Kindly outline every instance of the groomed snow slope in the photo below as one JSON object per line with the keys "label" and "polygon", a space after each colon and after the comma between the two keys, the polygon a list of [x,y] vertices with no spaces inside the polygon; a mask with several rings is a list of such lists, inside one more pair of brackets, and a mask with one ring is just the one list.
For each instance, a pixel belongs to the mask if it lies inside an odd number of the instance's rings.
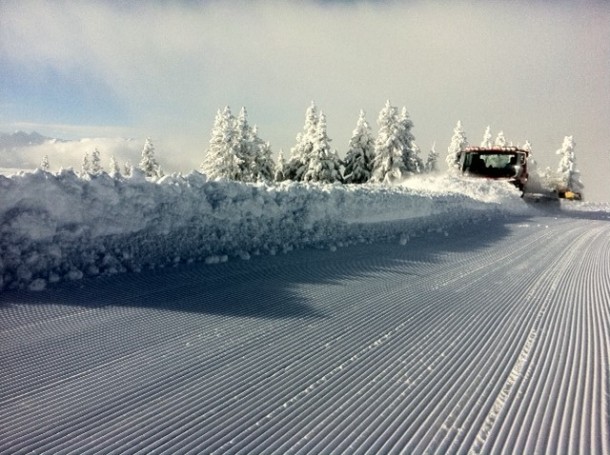
{"label": "groomed snow slope", "polygon": [[330,250],[305,249],[287,254],[214,265],[194,264],[59,284],[39,292],[9,291],[0,294],[0,406],[0,453],[106,454],[363,453],[610,453],[610,269],[610,220],[608,212],[556,211],[550,216],[518,216],[421,233],[402,245],[399,239]]}
{"label": "groomed snow slope", "polygon": [[172,175],[155,182],[147,181],[137,169],[131,178],[112,178],[106,174],[81,178],[69,169],[56,174],[40,171],[0,177],[0,290],[18,288],[43,289],[50,282],[69,280],[192,261],[220,262],[232,257],[248,258],[253,254],[270,254],[309,246],[334,247],[344,244],[377,240],[431,228],[438,229],[500,214],[522,213],[526,209],[514,188],[490,183],[473,182],[465,188],[463,182],[441,177],[431,180],[413,180],[411,186],[347,185],[324,186],[290,183],[275,186],[249,185],[232,182],[208,182],[203,174]]}
{"label": "groomed snow slope", "polygon": [[5,289],[0,296],[0,453],[22,454],[153,453],[495,453],[610,453],[610,207],[574,203],[526,205],[512,188],[492,182],[413,178],[401,186],[322,187],[291,184],[273,187],[207,182],[201,174],[168,177],[154,184],[140,177],[117,181],[104,175],[84,181],[68,171],[56,176],[41,172],[0,179],[2,275]]}

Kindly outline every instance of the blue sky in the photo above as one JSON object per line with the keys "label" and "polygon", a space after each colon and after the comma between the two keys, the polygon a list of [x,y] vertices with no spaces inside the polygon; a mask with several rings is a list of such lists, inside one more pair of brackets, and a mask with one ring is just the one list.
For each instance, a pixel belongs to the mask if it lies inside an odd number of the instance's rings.
{"label": "blue sky", "polygon": [[488,124],[495,135],[502,129],[508,139],[520,144],[529,139],[540,162],[556,167],[555,152],[566,135],[574,135],[583,179],[602,192],[601,179],[610,173],[610,149],[606,135],[610,112],[610,3],[603,1],[436,1],[352,2],[208,1],[134,2],[126,6],[110,1],[4,1],[0,2],[0,131],[23,129],[70,138],[122,135],[155,140],[160,161],[177,170],[190,170],[202,161],[216,110],[229,104],[236,113],[243,104],[263,138],[271,142],[273,150],[288,153],[303,125],[304,112],[312,99],[326,113],[330,137],[342,155],[362,107],[375,132],[377,114],[387,99],[408,109],[415,126],[413,134],[425,155],[435,140],[441,155],[446,148],[456,121],[461,120],[471,143],[479,143]]}
{"label": "blue sky", "polygon": [[4,69],[0,73],[0,84],[3,90],[3,107],[7,104],[11,106],[3,112],[7,121],[23,120],[40,123],[45,126],[49,123],[54,124],[94,125],[99,124],[127,124],[129,119],[123,104],[110,87],[90,76],[80,79],[66,76],[51,66],[37,68],[33,71],[13,64],[9,61],[0,61],[0,66]]}

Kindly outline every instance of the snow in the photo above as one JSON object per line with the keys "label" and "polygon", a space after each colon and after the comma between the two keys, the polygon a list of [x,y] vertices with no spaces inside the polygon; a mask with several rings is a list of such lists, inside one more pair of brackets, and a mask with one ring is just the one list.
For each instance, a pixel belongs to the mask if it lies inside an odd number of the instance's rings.
{"label": "snow", "polygon": [[[149,181],[137,170],[131,178],[114,179],[105,174],[82,178],[67,170],[57,175],[39,171],[0,178],[0,258],[5,291],[0,293],[0,362],[11,374],[1,375],[0,453],[609,453],[608,415],[609,299],[610,206],[565,201],[560,204],[525,203],[514,188],[501,182],[441,176],[410,178],[396,185],[329,185],[284,183],[276,186],[209,181],[203,174],[173,175]],[[37,292],[5,290],[16,286]]]}
{"label": "snow", "polygon": [[[413,177],[391,186],[376,184],[354,185],[328,185],[287,182],[274,185],[208,180],[204,174],[193,172],[187,175],[175,174],[158,179],[148,179],[137,169],[130,178],[114,178],[105,173],[81,176],[68,169],[55,174],[39,170],[0,177],[0,289],[23,288],[41,290],[50,282],[153,268],[184,262],[202,261],[212,265],[236,258],[248,259],[252,254],[274,254],[306,247],[334,249],[338,246],[392,238],[403,245],[411,234],[432,229],[442,232],[455,225],[493,217],[527,213],[533,209],[522,201],[516,189],[504,183],[478,179],[470,180],[447,176]],[[605,206],[594,206],[594,210],[605,210]]]}

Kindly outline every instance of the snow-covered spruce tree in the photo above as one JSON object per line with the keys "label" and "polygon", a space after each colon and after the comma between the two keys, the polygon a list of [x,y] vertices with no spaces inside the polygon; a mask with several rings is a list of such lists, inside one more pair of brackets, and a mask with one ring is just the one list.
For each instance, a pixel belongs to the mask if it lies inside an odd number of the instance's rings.
{"label": "snow-covered spruce tree", "polygon": [[41,170],[45,172],[49,172],[50,168],[49,158],[48,155],[44,155],[41,161],[40,168]]}
{"label": "snow-covered spruce tree", "polygon": [[580,177],[580,172],[577,168],[574,150],[575,148],[575,143],[572,136],[565,136],[562,146],[556,153],[561,156],[557,172],[559,176],[561,184],[569,190],[581,193],[584,187]]}
{"label": "snow-covered spruce tree", "polygon": [[484,134],[483,139],[480,145],[485,148],[491,148],[493,145],[493,140],[490,128],[490,126],[487,126]]}
{"label": "snow-covered spruce tree", "polygon": [[344,183],[354,183],[358,184],[365,183],[371,178],[375,144],[370,127],[365,117],[365,112],[361,110],[356,127],[353,131],[352,136],[349,142],[349,147],[344,162]]}
{"label": "snow-covered spruce tree", "polygon": [[507,141],[504,135],[503,131],[500,131],[494,141],[494,146],[500,147],[504,147],[507,146]]}
{"label": "snow-covered spruce tree", "polygon": [[423,159],[421,157],[421,149],[418,144],[414,141],[412,142],[413,158],[413,159],[416,165],[417,169],[416,173],[424,173],[425,171],[425,163]]}
{"label": "snow-covered spruce tree", "polygon": [[205,158],[201,166],[201,170],[212,180],[217,179],[242,180],[242,160],[238,157],[239,153],[238,142],[235,138],[235,118],[232,114],[228,105],[222,111],[218,111],[216,116],[214,125]]}
{"label": "snow-covered spruce tree", "polygon": [[435,148],[437,143],[433,143],[433,144],[428,154],[427,160],[425,164],[425,172],[430,173],[436,173],[439,171],[438,166],[438,159],[439,155]]}
{"label": "snow-covered spruce tree", "polygon": [[310,106],[307,110],[305,117],[305,124],[302,132],[297,135],[296,140],[296,144],[291,150],[291,156],[285,166],[284,172],[286,179],[297,181],[302,181],[305,173],[309,166],[309,162],[313,148],[313,139],[317,131],[318,117],[317,108],[313,100]]}
{"label": "snow-covered spruce tree", "polygon": [[309,161],[303,177],[303,181],[309,182],[332,183],[341,181],[340,163],[337,154],[332,151],[330,145],[331,140],[327,134],[326,115],[320,111],[316,131],[313,137],[313,146]]}
{"label": "snow-covered spruce tree", "polygon": [[248,124],[246,107],[242,107],[238,116],[234,123],[235,130],[232,137],[235,142],[234,147],[235,152],[240,171],[237,179],[246,182],[272,181],[274,164],[271,154],[270,144],[259,137],[257,126],[252,127]]}
{"label": "snow-covered spruce tree", "polygon": [[84,175],[89,174],[91,170],[91,164],[89,154],[88,152],[85,152],[83,156],[81,167],[81,174]]}
{"label": "snow-covered spruce tree", "polygon": [[296,136],[296,142],[295,146],[291,148],[289,157],[285,163],[284,168],[284,172],[285,180],[297,181],[305,171],[304,166],[305,157],[303,151],[303,133],[299,132]]}
{"label": "snow-covered spruce tree", "polygon": [[276,166],[275,165],[274,177],[274,181],[279,182],[286,180],[285,173],[285,159],[284,157],[283,150],[280,149]]}
{"label": "snow-covered spruce tree", "polygon": [[534,193],[547,191],[550,187],[546,182],[551,173],[548,167],[548,175],[542,174],[538,167],[538,164],[532,153],[532,147],[529,141],[527,139],[521,148],[529,152],[527,159],[528,178],[526,184],[526,189]]}
{"label": "snow-covered spruce tree", "polygon": [[344,165],[343,161],[340,157],[338,152],[336,149],[332,149],[332,159],[338,164],[340,171],[340,173],[338,181],[339,181],[344,184],[343,177],[343,173],[340,168]]}
{"label": "snow-covered spruce tree", "polygon": [[124,163],[123,170],[123,175],[126,177],[131,177],[133,172],[133,167],[129,161],[127,161]]}
{"label": "snow-covered spruce tree", "polygon": [[372,175],[370,181],[389,183],[400,179],[407,171],[405,167],[403,152],[404,144],[401,135],[402,132],[399,124],[397,108],[391,105],[389,99],[379,114],[378,121],[379,131],[375,143],[375,150],[374,154]]}
{"label": "snow-covered spruce tree", "polygon": [[413,127],[413,122],[412,122],[405,105],[402,109],[398,119],[399,137],[402,144],[403,156],[406,172],[410,174],[418,174],[423,172],[424,164],[419,155],[419,147],[414,143],[415,138],[411,131]]}
{"label": "snow-covered spruce tree", "polygon": [[159,178],[163,176],[163,172],[154,155],[154,146],[150,138],[147,138],[141,154],[141,160],[138,167],[143,172],[146,177],[155,178]]}
{"label": "snow-covered spruce tree", "polygon": [[274,180],[275,164],[272,155],[270,143],[261,139],[258,135],[258,129],[255,125],[250,131],[250,141],[252,153],[252,161],[250,169],[251,180],[255,182],[270,182]]}
{"label": "snow-covered spruce tree", "polygon": [[102,173],[103,169],[101,165],[101,158],[99,150],[96,147],[92,153],[90,165],[90,173],[93,175],[98,175]]}
{"label": "snow-covered spruce tree", "polygon": [[545,187],[550,190],[551,190],[557,187],[556,183],[557,179],[555,175],[550,166],[547,166],[544,171],[541,175],[541,179]]}
{"label": "snow-covered spruce tree", "polygon": [[246,182],[256,181],[253,174],[254,170],[253,167],[256,153],[252,130],[247,120],[247,112],[245,107],[242,107],[235,122],[235,133],[233,137],[236,142],[235,146],[236,154],[239,163],[240,173],[239,180]]}
{"label": "snow-covered spruce tree", "polygon": [[459,170],[459,165],[458,161],[459,157],[459,153],[466,148],[469,144],[465,133],[463,129],[461,121],[458,121],[454,129],[450,144],[448,148],[448,153],[446,157],[446,162],[450,173],[457,173]]}
{"label": "snow-covered spruce tree", "polygon": [[109,175],[114,178],[116,178],[120,176],[120,171],[119,166],[116,160],[114,155],[110,157],[109,168]]}

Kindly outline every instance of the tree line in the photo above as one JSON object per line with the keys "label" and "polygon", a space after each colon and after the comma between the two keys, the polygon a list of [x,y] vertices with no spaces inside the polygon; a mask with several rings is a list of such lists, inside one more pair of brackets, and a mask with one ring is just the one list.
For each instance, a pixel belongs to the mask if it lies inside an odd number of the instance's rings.
{"label": "tree line", "polygon": [[272,157],[270,145],[259,137],[257,130],[249,125],[244,107],[236,118],[228,106],[217,112],[207,152],[200,169],[212,179],[225,179],[249,182],[273,182],[290,181],[332,183],[390,182],[415,174],[436,171],[438,154],[435,150],[431,150],[425,163],[421,157],[412,132],[413,124],[406,109],[400,111],[388,101],[378,116],[379,132],[375,138],[362,110],[361,111],[344,159],[340,158],[336,149],[331,147],[327,129],[326,115],[312,102],[306,112],[303,130],[297,134],[296,142],[287,159],[280,150],[276,163]]}
{"label": "tree line", "polygon": [[[157,179],[163,177],[164,173],[155,156],[155,148],[150,138],[147,138],[141,153],[141,159],[137,168],[146,178]],[[91,154],[85,152],[82,159],[80,172],[80,176],[94,176],[106,172],[101,163],[101,154],[97,146]],[[115,157],[111,156],[109,164],[109,169],[107,173],[112,177],[124,176],[128,177],[132,175],[134,171],[134,167],[130,162],[126,162],[121,167]],[[46,172],[50,172],[50,161],[48,155],[44,155],[41,161],[39,168]]]}
{"label": "tree line", "polygon": [[[264,182],[268,183],[285,181],[360,184],[369,182],[376,183],[390,183],[413,175],[438,172],[438,153],[433,144],[424,162],[412,132],[413,124],[405,106],[400,110],[388,100],[377,116],[378,132],[374,135],[362,109],[349,142],[345,158],[341,159],[336,149],[331,147],[325,114],[312,102],[306,111],[303,130],[296,135],[296,143],[292,148],[287,159],[281,149],[276,162],[273,158],[270,143],[260,138],[257,126],[251,126],[248,121],[246,108],[242,107],[238,115],[234,117],[229,106],[217,111],[208,146],[200,170],[213,180],[222,179],[246,182]],[[574,154],[575,143],[572,136],[566,136],[561,148],[555,152],[561,157],[557,172],[548,168],[539,176],[544,182],[557,182],[580,191],[583,187]],[[458,172],[457,157],[469,144],[462,122],[458,121],[450,141],[445,161],[450,172]],[[147,137],[137,168],[148,178],[157,179],[165,174],[155,157],[155,149],[151,139]],[[94,175],[102,172],[100,153],[97,148],[90,154],[86,152],[82,159],[81,175]],[[485,130],[480,146],[485,147],[502,147],[513,144],[508,142],[502,130],[493,140],[489,125]],[[135,168],[126,162],[122,168],[112,156],[108,173],[112,176],[130,176]],[[531,153],[531,144],[527,141],[520,147],[530,152],[529,165],[531,174],[536,172],[536,162]],[[44,156],[40,168],[49,171],[49,156]]]}

